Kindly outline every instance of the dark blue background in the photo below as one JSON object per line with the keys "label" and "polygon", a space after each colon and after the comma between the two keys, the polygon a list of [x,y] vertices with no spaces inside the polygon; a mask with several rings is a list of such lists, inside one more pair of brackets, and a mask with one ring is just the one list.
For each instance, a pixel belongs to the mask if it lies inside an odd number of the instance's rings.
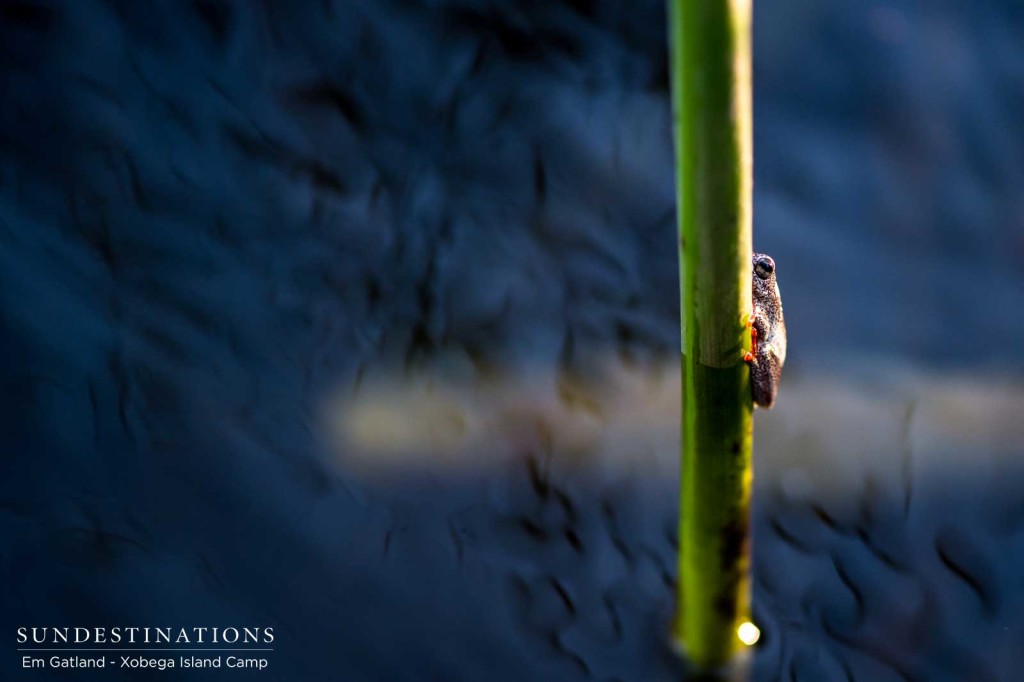
{"label": "dark blue background", "polygon": [[[589,402],[564,386],[601,385],[609,365],[671,377],[679,346],[671,135],[662,2],[216,2],[16,2],[0,1],[0,492],[0,678],[21,679],[13,630],[29,625],[273,625],[278,635],[266,680],[653,680],[683,676],[665,641],[674,585],[675,470],[598,476],[539,422],[499,429],[468,455],[475,467],[392,466],[386,475],[360,476],[322,418],[325,403],[382,384],[483,386],[481,402],[518,377],[559,385],[559,399],[574,409]],[[1012,414],[1022,406],[1024,206],[1024,11],[1017,2],[755,0],[755,247],[776,257],[790,331],[790,411],[765,418],[765,451],[824,458],[830,433],[860,456],[907,463],[907,430],[860,451],[881,415],[908,422],[917,402],[891,400],[890,380],[918,398],[948,398],[922,442],[953,446],[967,460],[995,456],[991,481],[941,472],[918,508],[914,466],[895,467],[895,494],[879,496],[873,478],[853,480],[848,521],[816,502],[796,504],[765,494],[757,505],[756,614],[766,633],[754,669],[763,680],[1013,680],[1021,667],[1021,471],[1000,466],[1021,452]],[[844,392],[828,420],[805,409]],[[95,679],[138,679],[109,669]],[[781,491],[804,485],[779,473]]]}

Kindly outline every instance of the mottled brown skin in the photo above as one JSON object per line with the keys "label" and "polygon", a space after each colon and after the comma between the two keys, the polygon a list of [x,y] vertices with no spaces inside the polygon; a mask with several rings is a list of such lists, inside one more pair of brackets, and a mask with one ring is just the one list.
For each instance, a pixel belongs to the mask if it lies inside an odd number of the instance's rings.
{"label": "mottled brown skin", "polygon": [[752,259],[752,283],[753,315],[751,321],[752,349],[744,358],[750,365],[752,393],[755,405],[766,409],[771,408],[775,401],[782,369],[786,356],[787,337],[779,289],[777,284],[774,260],[767,255],[754,253]]}

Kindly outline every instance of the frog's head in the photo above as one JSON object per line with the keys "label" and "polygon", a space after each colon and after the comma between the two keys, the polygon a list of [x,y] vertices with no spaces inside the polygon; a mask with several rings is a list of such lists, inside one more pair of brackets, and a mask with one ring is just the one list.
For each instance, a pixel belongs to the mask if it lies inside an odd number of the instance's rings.
{"label": "frog's head", "polygon": [[775,269],[775,262],[771,257],[764,254],[754,253],[752,258],[753,274],[752,280],[754,301],[763,302],[775,300],[779,297]]}

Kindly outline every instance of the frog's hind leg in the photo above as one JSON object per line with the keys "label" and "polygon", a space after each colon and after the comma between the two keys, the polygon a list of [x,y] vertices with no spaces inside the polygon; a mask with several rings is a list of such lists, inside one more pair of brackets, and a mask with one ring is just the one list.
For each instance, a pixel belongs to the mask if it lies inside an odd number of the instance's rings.
{"label": "frog's hind leg", "polygon": [[765,364],[755,363],[751,365],[751,387],[753,402],[758,406],[765,409],[771,408],[774,402],[776,394],[776,384],[775,379],[772,375],[769,367]]}

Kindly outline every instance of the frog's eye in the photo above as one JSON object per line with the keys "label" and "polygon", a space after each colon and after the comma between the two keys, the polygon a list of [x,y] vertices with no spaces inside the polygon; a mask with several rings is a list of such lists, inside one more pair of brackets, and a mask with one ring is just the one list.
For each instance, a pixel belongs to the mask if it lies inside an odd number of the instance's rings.
{"label": "frog's eye", "polygon": [[755,272],[758,277],[764,280],[769,278],[774,271],[775,267],[774,261],[769,257],[765,256],[757,261],[754,267]]}

